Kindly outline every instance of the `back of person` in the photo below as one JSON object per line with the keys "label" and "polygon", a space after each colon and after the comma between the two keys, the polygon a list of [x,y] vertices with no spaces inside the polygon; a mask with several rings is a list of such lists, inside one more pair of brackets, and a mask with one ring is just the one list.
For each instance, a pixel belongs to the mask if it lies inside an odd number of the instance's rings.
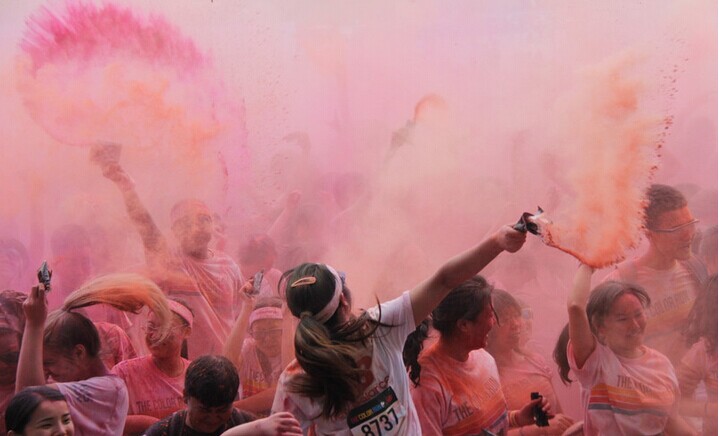
{"label": "back of person", "polygon": [[[280,377],[272,412],[288,411],[297,417],[306,432],[309,428],[312,421],[317,434],[334,435],[362,435],[367,434],[400,435],[421,434],[415,407],[407,408],[403,406],[411,401],[409,393],[409,383],[402,359],[401,352],[406,336],[415,329],[408,292],[399,297],[381,305],[382,323],[393,327],[379,327],[374,336],[368,342],[368,346],[358,350],[356,361],[358,365],[366,370],[365,387],[362,394],[353,404],[348,413],[335,419],[317,418],[322,412],[322,403],[287,391],[288,387],[303,370],[296,361],[292,362]],[[367,312],[376,317],[378,312],[377,307]]]}

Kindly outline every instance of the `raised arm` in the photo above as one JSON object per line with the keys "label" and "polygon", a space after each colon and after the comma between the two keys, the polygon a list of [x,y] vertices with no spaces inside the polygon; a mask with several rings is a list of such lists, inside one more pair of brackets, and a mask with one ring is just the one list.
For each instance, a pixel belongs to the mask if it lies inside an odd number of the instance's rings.
{"label": "raised arm", "polygon": [[490,237],[475,247],[450,259],[428,279],[418,285],[409,292],[416,326],[420,324],[452,289],[474,276],[503,251],[514,252],[518,251],[525,242],[526,234],[515,230],[508,226],[503,226]]}
{"label": "raised arm", "polygon": [[229,359],[235,366],[239,370],[242,363],[242,357],[241,355],[242,345],[248,329],[248,324],[250,315],[253,310],[255,302],[255,298],[249,294],[253,288],[254,279],[250,278],[242,287],[239,292],[243,302],[241,310],[229,335],[223,347],[223,355]]}
{"label": "raised arm", "polygon": [[47,316],[47,299],[45,293],[43,284],[33,287],[28,297],[23,304],[23,309],[26,319],[17,369],[16,378],[15,392],[19,392],[26,387],[44,385],[46,381],[43,366],[43,343],[44,327]]}
{"label": "raised arm", "polygon": [[95,144],[91,151],[91,160],[101,168],[103,175],[114,183],[122,195],[128,215],[135,226],[143,242],[148,261],[155,260],[158,255],[162,256],[169,254],[166,240],[155,223],[152,217],[136,192],[134,182],[121,166],[118,160],[119,156],[108,157],[111,148],[120,146],[109,144]]}
{"label": "raised arm", "polygon": [[579,268],[574,278],[572,289],[567,301],[567,307],[569,318],[569,340],[572,346],[573,356],[578,368],[582,368],[587,359],[594,350],[596,345],[596,340],[591,330],[589,321],[587,317],[586,310],[591,284],[591,277],[594,272],[592,268],[586,265],[582,264]]}

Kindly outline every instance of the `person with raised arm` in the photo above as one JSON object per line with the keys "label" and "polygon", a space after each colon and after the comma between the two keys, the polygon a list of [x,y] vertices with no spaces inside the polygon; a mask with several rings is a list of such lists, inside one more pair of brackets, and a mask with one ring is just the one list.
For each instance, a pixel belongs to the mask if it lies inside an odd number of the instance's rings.
{"label": "person with raised arm", "polygon": [[100,166],[104,176],[114,183],[122,195],[129,217],[137,229],[144,245],[147,263],[153,277],[164,291],[185,300],[194,312],[195,326],[193,333],[188,339],[188,351],[190,359],[203,354],[221,353],[236,316],[239,312],[241,301],[239,294],[243,281],[239,267],[231,257],[224,253],[212,250],[210,244],[214,230],[213,214],[206,204],[196,199],[179,200],[170,211],[172,233],[177,243],[177,248],[171,248],[135,189],[135,184],[119,163],[119,157],[108,157],[108,144],[93,147],[92,160]]}
{"label": "person with raised arm", "polygon": [[416,410],[410,396],[409,383],[402,357],[403,346],[406,338],[452,289],[476,274],[503,251],[514,252],[521,248],[525,240],[525,234],[505,225],[475,247],[450,259],[431,276],[410,290],[357,316],[353,315],[351,309],[352,296],[342,274],[327,264],[302,264],[284,274],[286,300],[291,313],[300,320],[295,333],[295,359],[280,376],[272,412],[289,411],[296,417],[305,432],[312,427],[317,434],[345,435],[370,434],[397,435],[417,435],[422,431]]}
{"label": "person with raised arm", "polygon": [[644,290],[636,285],[614,281],[604,282],[590,292],[593,269],[583,263],[577,271],[567,303],[569,319],[569,341],[567,345],[567,361],[558,362],[561,367],[569,367],[581,383],[585,411],[583,429],[585,436],[619,434],[650,434],[694,435],[695,431],[679,416],[678,408],[680,393],[677,379],[672,365],[665,355],[643,344],[647,320],[645,312],[650,303],[650,298]]}

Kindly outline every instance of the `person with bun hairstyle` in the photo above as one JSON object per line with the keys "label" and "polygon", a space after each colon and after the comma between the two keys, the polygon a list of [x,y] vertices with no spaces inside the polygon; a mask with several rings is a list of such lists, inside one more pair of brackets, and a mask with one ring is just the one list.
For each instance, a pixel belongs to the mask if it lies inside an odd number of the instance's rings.
{"label": "person with bun hairstyle", "polygon": [[409,383],[402,357],[402,350],[407,336],[453,288],[472,277],[503,251],[514,252],[520,249],[525,240],[525,234],[504,226],[477,246],[449,260],[427,279],[398,297],[372,308],[356,317],[351,312],[352,295],[342,275],[329,265],[312,263],[301,264],[283,275],[287,304],[292,314],[300,320],[295,333],[295,360],[282,372],[272,408],[272,412],[289,411],[296,417],[305,433],[313,426],[316,434],[335,435],[421,435],[420,421],[410,396]]}
{"label": "person with bun hairstyle", "polygon": [[575,276],[572,290],[567,301],[569,321],[566,361],[556,352],[562,374],[567,374],[568,367],[573,371],[582,386],[585,413],[583,431],[586,436],[618,434],[655,434],[690,435],[695,433],[679,415],[678,410],[680,391],[673,366],[665,355],[642,344],[647,321],[645,312],[650,303],[650,298],[644,290],[636,285],[615,281],[604,282],[590,292],[593,269],[586,265],[581,265]]}
{"label": "person with bun hairstyle", "polygon": [[403,354],[413,386],[411,392],[414,403],[418,411],[423,434],[463,435],[474,434],[488,434],[507,435],[510,429],[516,429],[533,424],[533,408],[537,406],[549,414],[550,406],[546,398],[529,401],[529,396],[517,410],[508,410],[495,360],[485,349],[489,335],[496,323],[496,317],[491,298],[492,288],[482,276],[475,276],[453,289],[432,312],[432,327],[440,333],[439,339],[423,352],[424,341],[428,338],[428,325],[431,320],[426,320],[407,338]]}
{"label": "person with bun hairstyle", "polygon": [[[172,315],[162,292],[152,281],[135,274],[116,274],[96,278],[68,296],[59,310],[47,315],[48,304],[44,284],[34,287],[23,305],[26,321],[19,358],[16,381],[16,393],[26,387],[46,385],[65,395],[77,435],[122,435],[128,408],[128,395],[126,386],[122,379],[110,374],[99,355],[100,342],[97,330],[92,322],[75,309],[104,302],[124,311],[136,311],[147,305],[159,319],[157,342],[164,340],[168,335]],[[51,378],[49,385],[46,375]]]}

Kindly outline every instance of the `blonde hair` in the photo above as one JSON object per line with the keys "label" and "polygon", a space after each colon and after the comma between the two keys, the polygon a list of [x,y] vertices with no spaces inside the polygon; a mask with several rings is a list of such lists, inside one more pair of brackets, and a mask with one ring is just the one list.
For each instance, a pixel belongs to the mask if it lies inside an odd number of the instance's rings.
{"label": "blonde hair", "polygon": [[69,295],[65,300],[61,309],[50,314],[45,329],[44,341],[46,345],[62,348],[75,345],[67,343],[62,339],[66,334],[62,332],[68,329],[69,318],[79,315],[72,310],[97,304],[107,304],[121,311],[137,313],[145,306],[154,312],[158,320],[158,334],[155,339],[158,344],[168,337],[173,314],[170,309],[165,295],[153,281],[138,274],[120,273],[101,276],[91,280]]}

